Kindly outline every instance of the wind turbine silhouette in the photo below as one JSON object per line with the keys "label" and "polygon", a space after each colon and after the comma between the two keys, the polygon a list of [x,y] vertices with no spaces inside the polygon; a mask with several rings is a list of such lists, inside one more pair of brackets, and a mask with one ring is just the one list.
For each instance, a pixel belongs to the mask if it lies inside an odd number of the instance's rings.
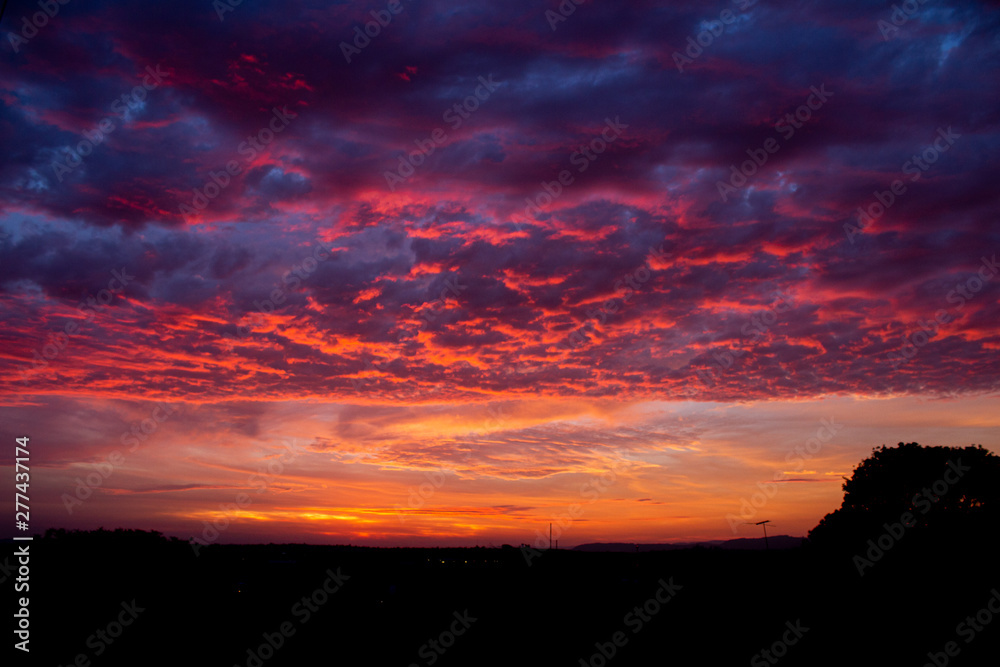
{"label": "wind turbine silhouette", "polygon": [[766,524],[771,522],[769,520],[764,520],[756,523],[748,522],[744,525],[759,525],[763,527],[766,550],[769,550],[769,545],[766,532]]}

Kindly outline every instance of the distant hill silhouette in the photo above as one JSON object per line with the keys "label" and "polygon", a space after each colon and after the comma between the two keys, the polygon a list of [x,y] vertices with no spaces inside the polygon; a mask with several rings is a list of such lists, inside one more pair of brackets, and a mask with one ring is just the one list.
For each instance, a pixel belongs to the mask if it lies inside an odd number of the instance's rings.
{"label": "distant hill silhouette", "polygon": [[[860,465],[847,485],[843,508],[827,517],[810,542],[791,536],[767,536],[771,549],[765,553],[763,537],[665,544],[592,544],[542,552],[505,545],[498,548],[383,548],[294,544],[210,545],[197,552],[186,542],[151,532],[131,530],[49,531],[31,541],[31,665],[211,665],[267,667],[338,664],[486,667],[580,665],[616,667],[683,664],[808,666],[995,665],[1000,654],[1000,615],[992,611],[1000,597],[1000,560],[996,556],[996,503],[1000,458],[980,448],[925,448],[912,444],[878,451]],[[0,556],[0,584],[11,587],[19,564],[10,540]],[[912,498],[939,480],[937,500]],[[135,621],[125,628],[118,623],[126,609],[135,609]],[[452,635],[464,618],[473,619],[467,633]],[[327,583],[342,575],[344,584],[328,595]],[[916,520],[901,528],[902,512],[914,512]]]}
{"label": "distant hill silhouette", "polygon": [[599,552],[636,552],[667,551],[697,548],[711,548],[731,550],[754,550],[798,548],[803,545],[804,538],[784,535],[768,536],[766,545],[764,538],[740,538],[728,540],[714,540],[698,542],[642,544],[628,543],[593,543],[583,544],[573,548],[572,551]]}

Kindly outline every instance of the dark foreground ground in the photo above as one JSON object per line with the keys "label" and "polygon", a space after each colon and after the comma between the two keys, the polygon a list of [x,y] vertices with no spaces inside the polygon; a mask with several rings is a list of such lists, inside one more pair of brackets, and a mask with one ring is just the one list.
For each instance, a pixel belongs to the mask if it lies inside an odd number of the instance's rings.
{"label": "dark foreground ground", "polygon": [[[537,552],[529,566],[521,549],[381,549],[295,545],[211,546],[196,557],[190,545],[149,534],[108,532],[37,538],[31,543],[31,661],[15,650],[15,664],[62,665],[217,665],[222,666],[409,665],[749,665],[1000,665],[1000,612],[1000,602],[997,552],[989,539],[972,540],[960,547],[900,540],[860,576],[848,552],[835,554],[808,547],[766,552],[701,549],[638,553]],[[3,584],[8,599],[14,596],[10,574]]]}

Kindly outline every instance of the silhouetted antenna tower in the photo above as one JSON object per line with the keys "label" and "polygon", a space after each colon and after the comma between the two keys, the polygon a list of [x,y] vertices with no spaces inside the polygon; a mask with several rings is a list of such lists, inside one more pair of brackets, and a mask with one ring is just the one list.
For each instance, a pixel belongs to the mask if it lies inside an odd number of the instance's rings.
{"label": "silhouetted antenna tower", "polygon": [[[769,520],[763,520],[752,525],[757,525],[762,526],[764,535],[766,550],[769,550],[769,545],[766,532],[766,524],[771,522]],[[749,523],[748,521],[748,525],[750,525]]]}

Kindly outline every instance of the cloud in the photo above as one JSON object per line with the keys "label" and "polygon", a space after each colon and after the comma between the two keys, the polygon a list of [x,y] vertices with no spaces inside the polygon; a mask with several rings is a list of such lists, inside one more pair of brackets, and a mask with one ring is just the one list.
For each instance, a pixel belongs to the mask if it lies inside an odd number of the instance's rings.
{"label": "cloud", "polygon": [[[163,427],[185,433],[184,453],[226,465],[222,451],[244,459],[253,446],[273,455],[269,420],[315,402],[339,406],[299,433],[312,457],[405,476],[444,467],[460,480],[517,485],[591,473],[623,447],[664,464],[700,455],[697,427],[622,423],[606,405],[699,402],[737,406],[841,397],[957,396],[969,401],[998,392],[998,277],[989,267],[1000,246],[995,185],[997,8],[974,1],[924,9],[886,40],[877,28],[886,8],[859,2],[802,5],[670,3],[584,4],[553,31],[539,3],[520,1],[486,6],[439,1],[411,4],[348,64],[340,48],[371,8],[309,1],[275,7],[245,2],[223,18],[203,1],[151,7],[135,2],[69,3],[47,27],[0,63],[0,206],[1,377],[10,401],[59,441],[44,461],[55,467],[99,460],[146,409],[136,397],[190,405],[189,416]],[[127,489],[159,489],[205,503],[226,490],[172,469],[170,480],[138,475]],[[739,16],[681,73],[673,58],[726,6]],[[164,71],[162,82],[122,108],[150,71]],[[754,172],[723,201],[718,188],[741,170]],[[385,178],[405,161],[415,171],[393,190]],[[328,501],[310,477],[301,483],[315,509]],[[54,166],[73,152],[88,153],[67,174]],[[819,109],[804,107],[819,86],[830,94]],[[55,419],[78,426],[77,436],[53,432]],[[958,135],[947,150],[932,149],[943,131]],[[770,140],[778,142],[763,164],[753,162]],[[123,270],[130,278],[121,290],[108,287]],[[497,83],[488,96],[476,93],[484,78]]]}

